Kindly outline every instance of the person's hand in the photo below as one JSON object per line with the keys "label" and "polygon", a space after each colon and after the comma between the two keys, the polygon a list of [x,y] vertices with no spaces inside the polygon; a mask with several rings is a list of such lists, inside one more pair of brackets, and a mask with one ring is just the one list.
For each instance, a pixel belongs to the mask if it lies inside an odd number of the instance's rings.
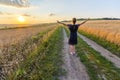
{"label": "person's hand", "polygon": [[58,23],[59,23],[58,19],[57,22]]}
{"label": "person's hand", "polygon": [[86,22],[90,20],[91,19],[89,18],[84,21]]}
{"label": "person's hand", "polygon": [[89,17],[86,21],[90,20],[90,19]]}

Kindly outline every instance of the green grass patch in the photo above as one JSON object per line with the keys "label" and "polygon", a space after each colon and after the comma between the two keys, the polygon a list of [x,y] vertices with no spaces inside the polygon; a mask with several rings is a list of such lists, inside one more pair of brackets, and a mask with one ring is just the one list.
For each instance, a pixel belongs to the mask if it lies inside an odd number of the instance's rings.
{"label": "green grass patch", "polygon": [[89,45],[80,38],[78,38],[78,45],[76,46],[78,55],[80,58],[80,59],[85,66],[86,66],[88,73],[90,77],[90,80],[119,80],[120,78],[120,69],[116,67],[115,67],[113,63],[107,60],[107,59],[100,55],[100,53],[91,48]]}
{"label": "green grass patch", "polygon": [[116,44],[110,42],[97,36],[87,33],[81,30],[79,30],[80,33],[85,36],[94,41],[105,48],[106,49],[110,51],[114,54],[118,56],[119,58],[120,56],[120,46]]}
{"label": "green grass patch", "polygon": [[64,72],[62,68],[61,67],[62,63],[63,63],[61,59],[61,53],[63,45],[63,37],[60,35],[64,35],[62,33],[62,28],[60,27],[58,28],[50,35],[48,39],[45,40],[42,44],[38,46],[38,48],[31,53],[32,54],[28,56],[28,57],[21,65],[13,75],[8,78],[8,79],[13,80],[58,80],[58,77],[62,75],[63,75]]}

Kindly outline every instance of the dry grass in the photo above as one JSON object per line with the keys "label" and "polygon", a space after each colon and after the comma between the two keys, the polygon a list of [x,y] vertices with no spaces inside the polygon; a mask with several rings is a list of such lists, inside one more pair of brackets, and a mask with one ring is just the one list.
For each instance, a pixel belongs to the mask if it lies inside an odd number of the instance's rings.
{"label": "dry grass", "polygon": [[47,32],[55,28],[57,26],[55,25],[48,25],[50,26],[37,27],[33,28],[35,27],[27,28],[15,29],[1,30],[0,31],[0,42],[1,40],[0,47],[0,72],[3,72],[1,73],[0,74],[0,80],[3,75],[4,77],[11,74],[11,72],[12,72],[18,68],[20,63],[25,59],[26,59],[26,58],[29,54],[30,53],[35,49],[37,48],[37,46],[41,44],[42,39],[41,38],[45,35],[43,34],[47,34]]}
{"label": "dry grass", "polygon": [[30,37],[31,36],[35,35],[40,32],[43,32],[48,29],[52,28],[52,26],[46,26],[42,27],[37,27],[33,28],[35,27],[27,28],[15,29],[1,30],[0,31],[0,48],[3,46],[10,44],[19,43],[17,42],[22,41]]}
{"label": "dry grass", "polygon": [[114,43],[120,45],[120,20],[92,20],[94,21],[89,21],[85,24],[80,27],[80,30],[82,30],[90,34],[93,34],[99,37],[109,41],[112,43]]}

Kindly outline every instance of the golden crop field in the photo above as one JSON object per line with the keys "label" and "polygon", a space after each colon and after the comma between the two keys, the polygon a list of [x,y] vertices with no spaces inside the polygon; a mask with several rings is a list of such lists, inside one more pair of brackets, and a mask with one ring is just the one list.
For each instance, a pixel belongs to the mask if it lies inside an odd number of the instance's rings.
{"label": "golden crop field", "polygon": [[14,29],[0,30],[0,48],[1,48],[6,45],[18,43],[20,41],[22,41],[32,36],[38,34],[36,33],[44,32],[46,30],[51,29],[51,27],[55,27],[50,25],[48,26],[43,26],[45,27],[39,26],[41,27],[34,27],[36,28],[32,27],[26,28]]}
{"label": "golden crop field", "polygon": [[112,43],[114,43],[120,45],[120,20],[91,20],[89,21],[85,24],[80,27],[80,30],[87,32],[87,33],[95,35],[101,38],[111,42]]}
{"label": "golden crop field", "polygon": [[[20,28],[10,29],[0,30],[0,63],[3,69],[2,72],[3,74],[7,74],[4,76],[7,76],[11,74],[14,70],[14,69],[18,68],[19,63],[26,59],[27,55],[30,55],[31,52],[35,50],[38,46],[39,45],[44,41],[50,36],[50,32],[52,33],[51,31],[55,30],[56,26],[57,25],[51,24],[48,25],[43,25],[45,26],[39,25],[41,26],[36,26],[25,28]],[[49,35],[48,33],[49,31]]]}

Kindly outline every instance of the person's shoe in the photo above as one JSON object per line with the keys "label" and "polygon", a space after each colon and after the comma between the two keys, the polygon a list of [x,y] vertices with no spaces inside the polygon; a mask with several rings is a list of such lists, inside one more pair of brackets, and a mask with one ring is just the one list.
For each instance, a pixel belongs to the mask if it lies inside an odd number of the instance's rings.
{"label": "person's shoe", "polygon": [[73,55],[73,52],[70,52],[71,55]]}
{"label": "person's shoe", "polygon": [[77,53],[73,53],[73,56],[77,57]]}

